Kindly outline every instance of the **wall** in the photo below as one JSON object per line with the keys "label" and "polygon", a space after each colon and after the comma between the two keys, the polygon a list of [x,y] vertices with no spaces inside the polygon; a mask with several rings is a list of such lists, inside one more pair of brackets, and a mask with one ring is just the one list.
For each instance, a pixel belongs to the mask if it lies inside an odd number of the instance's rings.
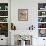
{"label": "wall", "polygon": [[[36,25],[37,21],[37,3],[38,2],[34,1],[26,0],[28,1],[24,0],[23,1],[21,0],[20,1],[16,0],[14,1],[12,0],[11,5],[11,15],[12,15],[11,19],[12,21],[10,22],[14,22],[15,26],[16,24],[16,29],[19,30],[28,30],[29,26],[33,25],[31,24],[35,25],[36,28],[37,23]],[[28,21],[18,21],[18,9],[28,9]],[[15,2],[15,3],[14,4],[14,2]],[[32,2],[33,2],[33,3],[32,4]],[[33,4],[35,5],[32,5]],[[36,18],[36,19],[35,20],[35,18]]]}
{"label": "wall", "polygon": [[[19,30],[28,30],[29,28],[29,26],[34,25],[36,30],[38,26],[37,22],[38,24],[38,17],[37,19],[38,11],[38,1],[40,3],[41,2],[45,2],[46,0],[42,0],[44,1],[40,0],[39,1],[37,0],[18,0],[20,1],[16,0],[11,0],[11,22],[15,24],[13,25],[16,25],[16,29]],[[28,9],[28,21],[18,21],[18,9]]]}
{"label": "wall", "polygon": [[[34,46],[40,46],[40,44],[43,44],[41,46],[44,46],[43,42],[43,38],[38,38],[38,30],[37,31],[38,23],[38,17],[37,19],[38,15],[38,3],[45,3],[46,1],[46,0],[11,0],[11,22],[15,24],[13,25],[16,25],[16,29],[18,29],[15,31],[19,30],[24,30],[22,31],[27,30],[28,30],[29,26],[31,26],[33,24],[35,26],[35,30],[36,34],[32,33],[34,34],[34,38],[32,39],[33,45]],[[18,9],[28,9],[28,21],[18,21]],[[35,37],[36,35],[37,37]],[[18,32],[19,32],[20,31],[18,31]],[[39,44],[38,45],[38,43],[39,43]]]}

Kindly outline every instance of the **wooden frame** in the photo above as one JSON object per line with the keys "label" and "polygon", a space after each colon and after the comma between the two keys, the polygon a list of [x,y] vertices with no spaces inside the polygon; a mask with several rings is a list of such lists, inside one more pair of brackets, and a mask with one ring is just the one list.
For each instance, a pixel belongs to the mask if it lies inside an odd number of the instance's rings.
{"label": "wooden frame", "polygon": [[28,9],[18,9],[18,20],[21,21],[28,21]]}

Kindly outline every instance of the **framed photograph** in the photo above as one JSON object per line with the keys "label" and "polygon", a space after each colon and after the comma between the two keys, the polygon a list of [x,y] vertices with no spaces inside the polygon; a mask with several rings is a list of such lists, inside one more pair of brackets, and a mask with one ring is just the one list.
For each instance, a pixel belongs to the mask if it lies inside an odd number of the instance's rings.
{"label": "framed photograph", "polygon": [[16,26],[12,23],[11,24],[11,30],[16,30]]}
{"label": "framed photograph", "polygon": [[18,20],[21,21],[28,21],[28,9],[18,9]]}

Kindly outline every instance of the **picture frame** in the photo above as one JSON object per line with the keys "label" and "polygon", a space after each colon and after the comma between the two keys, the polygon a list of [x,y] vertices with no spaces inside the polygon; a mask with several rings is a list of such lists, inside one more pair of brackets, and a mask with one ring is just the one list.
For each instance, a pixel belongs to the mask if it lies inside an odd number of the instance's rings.
{"label": "picture frame", "polygon": [[21,21],[28,21],[28,9],[18,9],[18,20]]}
{"label": "picture frame", "polygon": [[12,23],[11,24],[11,30],[16,30],[16,26]]}

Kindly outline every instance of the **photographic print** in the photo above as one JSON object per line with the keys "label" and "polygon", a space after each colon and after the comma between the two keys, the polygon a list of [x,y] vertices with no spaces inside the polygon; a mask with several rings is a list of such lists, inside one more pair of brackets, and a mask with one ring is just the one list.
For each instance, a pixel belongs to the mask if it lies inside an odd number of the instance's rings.
{"label": "photographic print", "polygon": [[28,21],[28,9],[18,9],[18,20],[21,21]]}

